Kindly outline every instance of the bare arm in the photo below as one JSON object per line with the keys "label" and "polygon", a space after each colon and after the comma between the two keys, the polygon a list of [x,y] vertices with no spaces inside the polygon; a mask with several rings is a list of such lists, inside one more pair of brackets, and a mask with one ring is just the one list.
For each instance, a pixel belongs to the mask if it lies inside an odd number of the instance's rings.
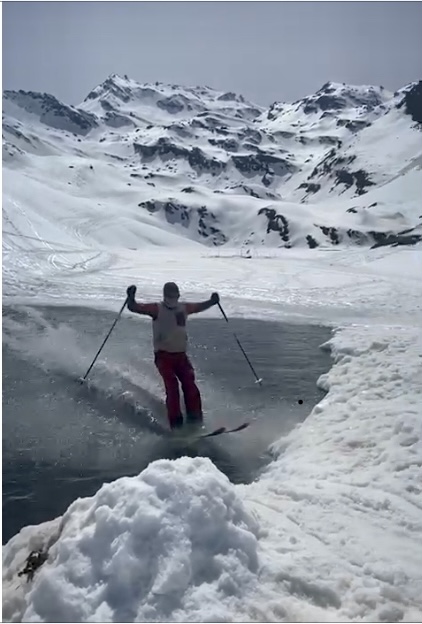
{"label": "bare arm", "polygon": [[210,299],[202,302],[192,303],[185,303],[186,309],[186,314],[188,315],[201,312],[206,310],[220,302],[217,293],[213,293]]}
{"label": "bare arm", "polygon": [[149,316],[153,319],[156,319],[158,315],[158,305],[155,303],[137,303],[134,298],[128,300],[127,306],[130,311],[136,313]]}

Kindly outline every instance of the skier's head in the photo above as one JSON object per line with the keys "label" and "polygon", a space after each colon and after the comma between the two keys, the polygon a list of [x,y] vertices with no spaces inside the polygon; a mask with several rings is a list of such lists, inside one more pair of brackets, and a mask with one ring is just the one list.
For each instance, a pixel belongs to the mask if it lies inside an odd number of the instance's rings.
{"label": "skier's head", "polygon": [[176,283],[172,282],[168,282],[164,284],[163,291],[163,296],[164,300],[169,306],[176,305],[178,301],[180,296],[180,292],[178,287]]}

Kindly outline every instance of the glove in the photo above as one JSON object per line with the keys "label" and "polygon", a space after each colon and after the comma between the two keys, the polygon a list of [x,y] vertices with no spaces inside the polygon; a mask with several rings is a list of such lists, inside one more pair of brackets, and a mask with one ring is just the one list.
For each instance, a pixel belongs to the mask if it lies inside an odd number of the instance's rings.
{"label": "glove", "polygon": [[219,295],[217,292],[213,292],[215,293],[212,293],[210,300],[212,304],[213,305],[214,305],[218,304],[220,300]]}
{"label": "glove", "polygon": [[129,299],[134,299],[136,292],[136,286],[134,285],[132,285],[127,288],[126,292]]}

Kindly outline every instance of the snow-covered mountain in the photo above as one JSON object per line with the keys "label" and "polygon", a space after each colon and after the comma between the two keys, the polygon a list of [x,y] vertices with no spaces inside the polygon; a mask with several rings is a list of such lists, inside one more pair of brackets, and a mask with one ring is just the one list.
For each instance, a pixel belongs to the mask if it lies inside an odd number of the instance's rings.
{"label": "snow-covered mountain", "polygon": [[[422,82],[411,84],[393,94],[380,87],[327,83],[316,93],[290,104],[276,103],[267,109],[252,104],[239,95],[219,92],[206,86],[189,88],[159,83],[143,84],[114,74],[90,92],[78,107],[65,105],[51,95],[20,91],[3,92],[3,152],[5,193],[10,203],[16,201],[50,223],[51,228],[68,226],[70,220],[89,220],[91,225],[82,237],[88,242],[121,247],[123,230],[126,246],[137,248],[144,244],[180,244],[293,246],[414,244],[422,239],[422,211],[420,204],[422,185]],[[54,217],[57,201],[66,209]],[[42,206],[35,205],[42,188]],[[5,218],[14,221],[10,209]]]}

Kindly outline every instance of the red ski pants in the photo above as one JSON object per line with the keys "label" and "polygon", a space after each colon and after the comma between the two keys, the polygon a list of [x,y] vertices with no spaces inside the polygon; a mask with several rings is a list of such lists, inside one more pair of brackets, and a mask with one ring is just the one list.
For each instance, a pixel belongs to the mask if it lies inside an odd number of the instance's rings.
{"label": "red ski pants", "polygon": [[202,409],[201,396],[198,388],[195,382],[195,375],[193,367],[186,353],[174,353],[163,351],[159,351],[155,353],[155,363],[162,378],[165,386],[167,413],[170,426],[180,422],[182,418],[180,403],[179,380],[182,388],[188,420],[202,420]]}

